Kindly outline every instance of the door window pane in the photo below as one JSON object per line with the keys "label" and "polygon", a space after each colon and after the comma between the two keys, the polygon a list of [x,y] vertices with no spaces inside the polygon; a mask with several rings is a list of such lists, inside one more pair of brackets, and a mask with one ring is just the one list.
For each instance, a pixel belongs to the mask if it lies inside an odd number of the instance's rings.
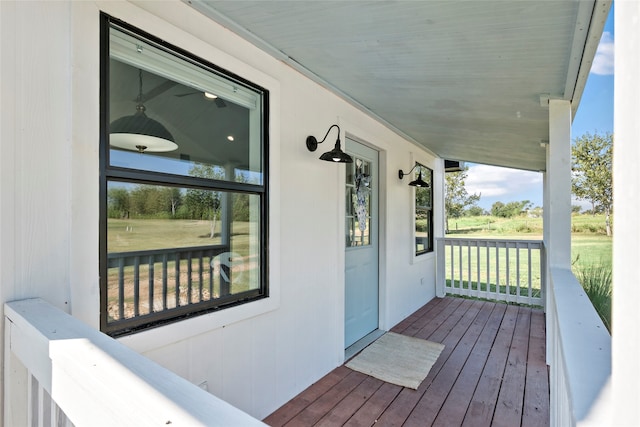
{"label": "door window pane", "polygon": [[346,165],[347,169],[347,173],[346,192],[347,196],[346,207],[346,247],[366,246],[371,244],[370,234],[371,222],[371,170],[372,172],[371,162],[356,156],[353,163]]}

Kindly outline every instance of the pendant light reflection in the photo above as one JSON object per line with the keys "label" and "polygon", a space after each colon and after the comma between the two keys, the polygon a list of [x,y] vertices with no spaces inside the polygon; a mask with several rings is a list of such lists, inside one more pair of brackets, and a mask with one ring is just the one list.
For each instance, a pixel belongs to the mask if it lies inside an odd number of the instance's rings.
{"label": "pendant light reflection", "polygon": [[338,125],[334,123],[329,129],[322,140],[318,141],[314,136],[308,136],[306,140],[306,145],[309,151],[316,151],[318,144],[324,142],[332,128],[335,127],[338,129],[338,136],[335,145],[333,149],[323,154],[319,158],[322,160],[334,162],[339,163],[353,163],[352,157],[342,151],[339,137],[340,133],[340,129]]}
{"label": "pendant light reflection", "polygon": [[143,104],[142,70],[140,68],[139,73],[139,93],[137,99],[136,112],[132,115],[122,117],[113,121],[110,125],[110,145],[117,147],[142,153],[147,152],[167,152],[176,150],[178,147],[172,135],[161,123],[148,117],[145,113],[146,108]]}
{"label": "pendant light reflection", "polygon": [[404,176],[410,174],[417,166],[419,169],[419,173],[418,178],[412,181],[407,185],[420,188],[428,188],[430,187],[429,183],[425,182],[422,178],[422,171],[420,165],[416,163],[412,169],[406,173],[401,170],[400,169],[398,175],[400,180],[402,180]]}

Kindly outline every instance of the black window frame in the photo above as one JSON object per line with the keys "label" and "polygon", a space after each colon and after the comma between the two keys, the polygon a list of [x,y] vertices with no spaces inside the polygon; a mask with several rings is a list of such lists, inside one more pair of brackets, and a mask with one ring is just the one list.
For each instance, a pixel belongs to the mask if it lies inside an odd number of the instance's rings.
{"label": "black window frame", "polygon": [[[426,181],[429,185],[429,187],[423,188],[415,187],[414,192],[414,228],[413,232],[414,236],[414,256],[417,257],[434,252],[433,221],[433,170],[426,166],[416,161],[414,174],[417,179],[421,172],[422,179]],[[428,220],[427,231],[428,232],[427,247],[425,250],[418,250],[418,244],[419,238],[417,234],[417,223],[419,210],[421,212],[425,212]],[[427,206],[418,205],[418,196],[420,191],[429,191],[429,205]]]}
{"label": "black window frame", "polygon": [[[268,275],[268,234],[269,152],[269,91],[262,87],[125,22],[102,12],[100,18],[100,104],[99,117],[100,131],[99,140],[100,146],[99,195],[100,199],[99,214],[100,330],[114,337],[125,335],[179,321],[188,318],[259,300],[269,296]],[[108,271],[107,227],[107,186],[110,181],[177,187],[258,195],[260,199],[260,255],[259,288],[232,295],[227,298],[218,298],[194,303],[130,318],[109,322],[107,289]],[[112,27],[148,41],[168,52],[188,61],[195,65],[260,93],[262,101],[262,184],[255,184],[199,178],[138,169],[110,166],[109,129],[110,118],[109,113],[109,60],[110,56],[109,35]],[[208,249],[204,246],[196,249]]]}

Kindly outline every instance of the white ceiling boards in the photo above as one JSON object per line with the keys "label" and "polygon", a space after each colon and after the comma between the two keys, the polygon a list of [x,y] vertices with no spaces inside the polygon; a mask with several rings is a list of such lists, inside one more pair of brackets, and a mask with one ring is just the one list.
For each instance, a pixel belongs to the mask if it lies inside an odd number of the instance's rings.
{"label": "white ceiling boards", "polygon": [[358,1],[329,2],[325,1],[192,1],[193,7],[324,85],[389,125],[398,132],[444,158],[532,170],[545,170],[545,152],[539,144],[548,140],[548,110],[540,105],[541,94],[572,101],[575,113],[610,5],[606,2],[582,1]]}

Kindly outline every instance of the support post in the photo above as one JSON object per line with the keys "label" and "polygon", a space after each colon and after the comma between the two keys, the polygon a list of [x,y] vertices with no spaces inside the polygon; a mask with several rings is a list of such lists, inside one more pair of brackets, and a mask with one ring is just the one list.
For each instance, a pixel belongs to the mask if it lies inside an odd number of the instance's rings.
{"label": "support post", "polygon": [[[544,287],[547,291],[545,297],[545,309],[553,305],[551,300],[553,293],[550,288],[553,284],[548,273],[554,267],[570,269],[571,265],[571,119],[572,115],[570,102],[565,100],[549,99],[549,142],[546,147],[546,161],[547,169],[544,175],[543,218],[543,237],[546,257],[545,268],[546,283]],[[553,346],[557,338],[553,336],[555,320],[553,311],[546,310],[546,316],[547,330],[549,334],[547,341],[547,362],[551,362],[554,351]]]}
{"label": "support post", "polygon": [[547,147],[547,164],[546,179],[544,180],[545,202],[544,210],[545,214],[545,244],[547,251],[549,267],[570,268],[571,264],[571,120],[572,114],[570,101],[550,99],[549,104],[549,143]]}

